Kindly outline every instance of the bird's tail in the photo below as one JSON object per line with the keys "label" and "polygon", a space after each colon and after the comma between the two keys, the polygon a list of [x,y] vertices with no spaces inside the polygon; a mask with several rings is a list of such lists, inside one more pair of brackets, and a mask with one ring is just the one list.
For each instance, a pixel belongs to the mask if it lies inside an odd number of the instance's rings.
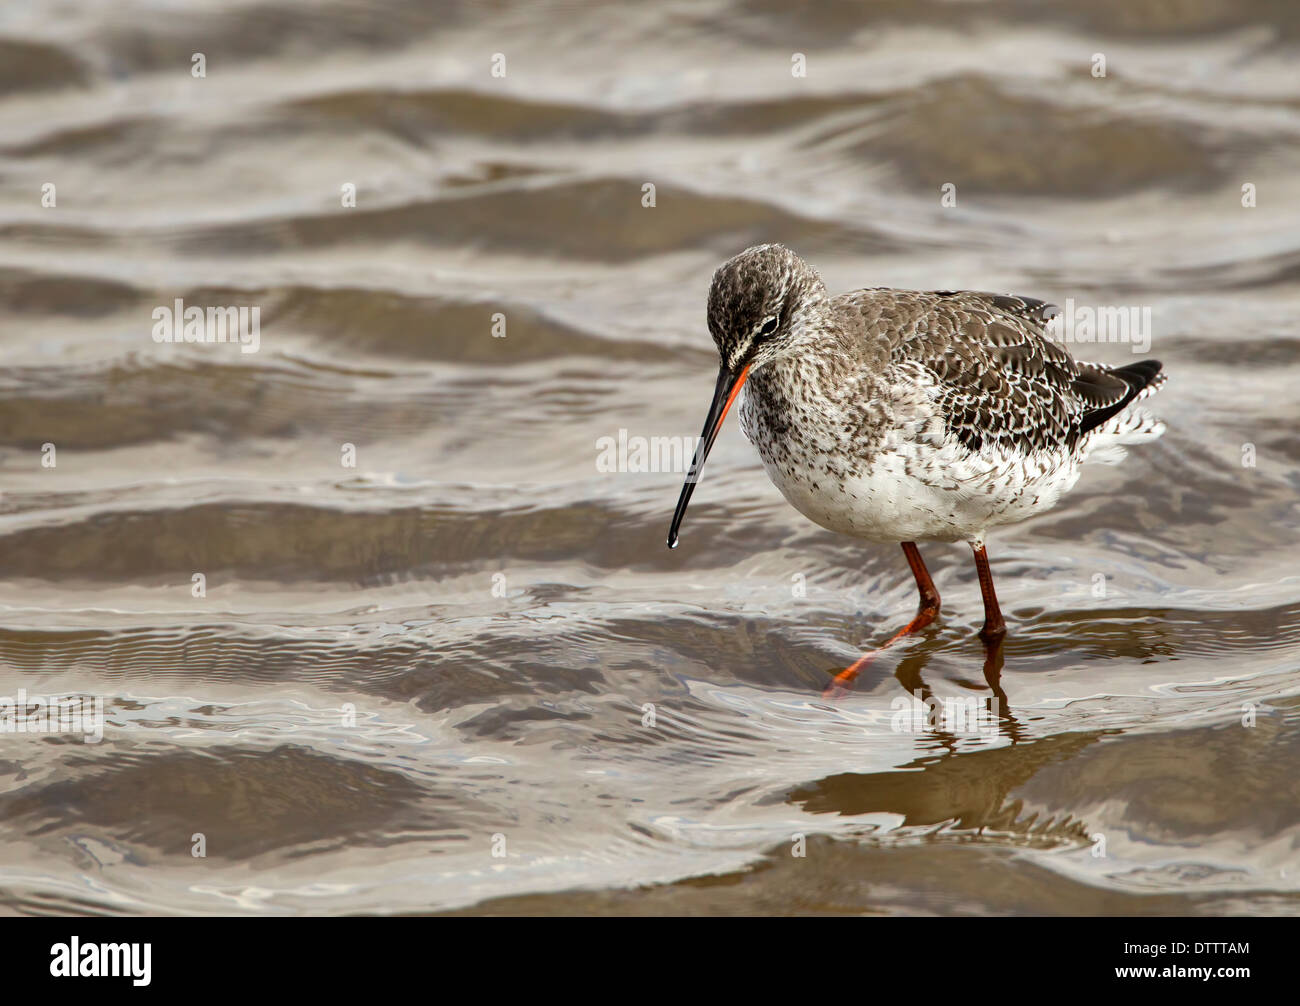
{"label": "bird's tail", "polygon": [[1166,383],[1167,375],[1162,371],[1160,362],[1155,360],[1144,360],[1109,370],[1108,373],[1124,380],[1130,387],[1130,392],[1095,429],[1088,442],[1088,460],[1108,464],[1118,463],[1126,456],[1126,447],[1144,443],[1157,439],[1165,432],[1165,424],[1144,407],[1135,407],[1137,403],[1153,395]]}

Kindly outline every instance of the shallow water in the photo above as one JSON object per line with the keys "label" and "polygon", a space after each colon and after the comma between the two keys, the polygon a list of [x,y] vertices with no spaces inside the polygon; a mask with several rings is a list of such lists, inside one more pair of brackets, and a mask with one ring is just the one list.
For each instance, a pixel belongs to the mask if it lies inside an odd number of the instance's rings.
{"label": "shallow water", "polygon": [[[1300,446],[1300,179],[1299,10],[1270,0],[824,4],[722,1],[684,6],[548,3],[448,4],[8,3],[0,20],[0,695],[83,694],[105,700],[103,741],[0,734],[0,904],[6,912],[1295,913],[1300,907]],[[880,659],[845,699],[820,698],[830,674],[902,626],[916,602],[901,552],[839,538],[802,520],[769,483],[733,420],[718,442],[674,553],[663,547],[681,473],[600,470],[599,438],[695,436],[717,366],[702,310],[712,268],[748,244],[778,239],[806,255],[835,291],[866,285],[981,289],[1151,310],[1150,349],[1172,376],[1154,403],[1170,431],[1117,467],[1092,467],[1060,508],[989,541],[1009,630],[998,716],[959,723],[894,718],[909,693],[986,704],[978,589],[965,547],[923,547],[945,604],[939,624]],[[155,343],[152,311],[174,303],[260,307],[259,348]],[[1133,360],[1132,343],[1075,348],[1112,364]],[[807,55],[807,77],[791,76],[792,51]]]}

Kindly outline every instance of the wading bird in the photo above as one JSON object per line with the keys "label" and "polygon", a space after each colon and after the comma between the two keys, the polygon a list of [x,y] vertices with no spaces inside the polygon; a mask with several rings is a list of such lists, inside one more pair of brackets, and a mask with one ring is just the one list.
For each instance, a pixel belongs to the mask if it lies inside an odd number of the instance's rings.
{"label": "wading bird", "polygon": [[[1006,632],[984,547],[987,531],[1050,510],[1075,483],[1086,459],[1117,463],[1129,445],[1156,439],[1165,426],[1138,404],[1165,382],[1159,361],[1144,360],[1118,367],[1077,361],[1048,335],[1049,322],[1058,309],[1036,299],[965,291],[923,292],[873,287],[831,297],[817,273],[794,252],[778,244],[749,247],[716,270],[708,297],[707,324],[719,351],[720,367],[712,403],[669,530],[668,547],[676,547],[681,524],[697,480],[731,406],[744,388],[739,420],[775,485],[800,513],[827,529],[873,542],[900,542],[921,596],[917,616],[880,648],[929,625],[938,614],[940,599],[916,543],[968,541],[973,550],[986,615],[980,636],[988,647],[999,647]],[[878,649],[837,675],[831,688],[849,684]]]}

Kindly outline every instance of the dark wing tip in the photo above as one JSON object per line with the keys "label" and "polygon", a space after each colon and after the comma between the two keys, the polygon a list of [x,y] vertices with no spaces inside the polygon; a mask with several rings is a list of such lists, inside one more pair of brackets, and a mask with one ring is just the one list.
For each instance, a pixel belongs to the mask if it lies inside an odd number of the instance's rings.
{"label": "dark wing tip", "polygon": [[1137,383],[1136,390],[1140,391],[1148,385],[1162,371],[1162,362],[1152,359],[1146,359],[1121,367],[1115,368],[1112,373],[1121,376],[1131,384]]}
{"label": "dark wing tip", "polygon": [[1127,386],[1127,391],[1119,401],[1102,408],[1087,412],[1082,416],[1079,431],[1081,435],[1101,425],[1124,409],[1146,388],[1154,382],[1162,370],[1162,362],[1152,359],[1145,359],[1131,364],[1105,371],[1105,376],[1120,378]]}

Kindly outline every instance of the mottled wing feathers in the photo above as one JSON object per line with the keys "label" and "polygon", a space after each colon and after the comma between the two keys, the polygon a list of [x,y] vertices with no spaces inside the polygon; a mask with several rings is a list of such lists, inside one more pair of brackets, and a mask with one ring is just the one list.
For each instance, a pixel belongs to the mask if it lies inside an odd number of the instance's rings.
{"label": "mottled wing feathers", "polygon": [[871,335],[885,341],[890,365],[924,369],[937,384],[937,403],[953,435],[972,452],[988,446],[1020,451],[1072,449],[1086,433],[1124,409],[1159,374],[1160,364],[1152,360],[1115,368],[1075,361],[1068,352],[1048,337],[1043,327],[1059,310],[1052,305],[1031,298],[962,291],[922,293],[892,290],[869,290],[847,296],[845,307],[855,308]]}

